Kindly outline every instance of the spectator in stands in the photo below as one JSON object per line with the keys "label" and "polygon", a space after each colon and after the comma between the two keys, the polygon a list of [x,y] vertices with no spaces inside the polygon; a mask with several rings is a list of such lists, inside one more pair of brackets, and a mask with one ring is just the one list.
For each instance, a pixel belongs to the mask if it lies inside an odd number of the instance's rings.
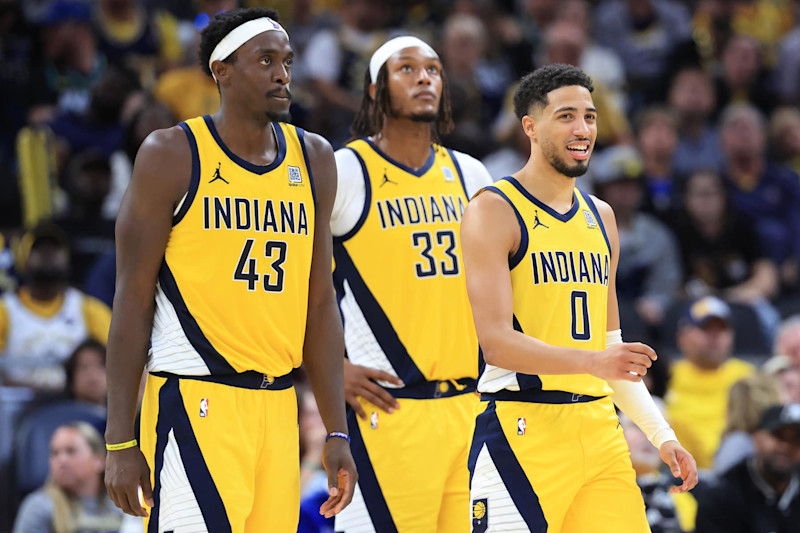
{"label": "spectator in stands", "polygon": [[319,513],[319,505],[328,498],[327,475],[321,463],[322,449],[325,442],[326,430],[322,420],[312,392],[308,386],[304,384],[298,387],[300,453],[301,461],[300,478],[301,506],[298,533],[333,533],[334,518],[326,518]]}
{"label": "spectator in stands", "polygon": [[81,283],[97,257],[105,251],[114,249],[114,221],[102,217],[103,206],[111,186],[111,169],[108,157],[95,150],[89,149],[73,156],[65,172],[64,184],[69,200],[69,209],[56,220],[68,236],[71,250],[71,282]]}
{"label": "spectator in stands", "polygon": [[442,57],[446,73],[455,127],[451,133],[441,137],[446,145],[479,158],[485,157],[495,146],[492,138],[487,136],[486,125],[492,122],[501,108],[507,87],[511,84],[510,69],[504,69],[501,61],[496,66],[487,60],[488,40],[489,36],[484,22],[476,16],[460,12],[447,18],[443,30]]}
{"label": "spectator in stands", "polygon": [[678,140],[677,123],[675,115],[668,107],[653,107],[643,109],[637,116],[636,125],[636,145],[642,158],[643,176],[645,192],[642,204],[642,210],[657,217],[668,225],[674,222],[674,216],[682,204],[681,191],[682,178],[675,169],[673,155],[677,147]]}
{"label": "spectator in stands", "polygon": [[722,57],[721,68],[715,80],[717,109],[720,113],[727,105],[737,102],[748,102],[754,105],[764,114],[769,114],[776,104],[776,97],[770,86],[770,78],[763,66],[762,55],[759,43],[755,38],[744,35],[733,35],[725,45]]}
{"label": "spectator in stands", "polygon": [[27,496],[21,505],[14,527],[14,533],[65,533],[118,532],[124,516],[107,495],[103,481],[105,458],[105,442],[98,432],[90,425],[84,422],[74,422],[60,426],[53,434],[50,445],[50,476],[44,487]]}
{"label": "spectator in stands", "polygon": [[[545,35],[545,46],[541,48],[541,52],[537,62],[538,65],[553,64],[559,63],[580,66],[588,41],[588,35],[585,30],[571,20],[560,19],[547,28]],[[624,114],[624,110],[618,107],[614,98],[602,81],[593,79],[594,89],[592,96],[598,115],[603,118],[597,122],[596,148],[622,143],[627,143],[631,141],[631,135],[630,126]]]}
{"label": "spectator in stands", "polygon": [[710,468],[725,426],[729,390],[734,383],[754,372],[754,367],[747,362],[731,357],[734,338],[734,332],[731,325],[731,312],[729,306],[718,298],[709,296],[692,303],[680,321],[677,337],[678,345],[685,358],[673,364],[665,398],[671,422],[679,438],[696,459],[699,468]]}
{"label": "spectator in stands", "polygon": [[65,363],[66,383],[66,393],[73,400],[97,404],[106,407],[107,386],[105,366],[106,356],[106,346],[94,339],[87,339],[77,346],[70,357]]}
{"label": "spectator in stands", "polygon": [[662,470],[663,463],[660,457],[659,452],[648,440],[644,432],[624,413],[619,412],[619,420],[630,451],[630,457],[633,468],[636,474],[636,481],[641,489],[646,509],[646,514],[652,533],[682,533],[674,499],[669,490],[673,487],[673,476],[666,470]]}
{"label": "spectator in stands", "polygon": [[168,67],[177,65],[183,52],[178,33],[178,21],[168,12],[162,9],[148,9],[142,0],[99,0],[95,5],[93,16],[93,27],[98,43],[98,47],[111,64],[123,67],[136,73],[141,84],[146,88],[153,87],[157,73]]}
{"label": "spectator in stands", "polygon": [[761,371],[774,379],[780,388],[782,403],[800,403],[800,366],[794,366],[789,358],[784,355],[775,355],[762,364]]}
{"label": "spectator in stands", "polygon": [[764,411],[753,437],[755,451],[754,455],[739,462],[703,492],[698,494],[696,533],[756,533],[795,532],[800,524],[800,441],[800,403],[771,406]]}
{"label": "spectator in stands", "polygon": [[719,175],[711,171],[698,171],[691,174],[685,184],[684,211],[673,219],[673,225],[680,244],[683,261],[683,276],[687,294],[695,298],[709,294],[719,294],[730,300],[744,303],[757,304],[772,297],[778,289],[778,273],[774,262],[766,256],[762,250],[758,235],[751,220],[740,213],[730,203],[724,183]]}
{"label": "spectator in stands", "polygon": [[[614,210],[619,232],[620,252],[616,284],[621,309],[634,309],[649,329],[660,325],[677,292],[680,281],[680,259],[678,249],[670,230],[655,217],[641,212],[640,207],[642,196],[642,162],[636,150],[629,146],[614,146],[599,154],[593,164],[594,185],[596,194],[611,205]],[[633,332],[633,328],[623,313],[621,317],[623,330]]]}
{"label": "spectator in stands", "polygon": [[388,38],[384,26],[388,16],[388,5],[385,1],[363,0],[344,0],[339,10],[341,21],[339,27],[319,31],[308,43],[303,60],[304,67],[317,101],[313,114],[314,124],[309,128],[326,136],[335,148],[341,146],[350,136],[349,127],[359,107],[364,78],[371,55]]}
{"label": "spectator in stands", "polygon": [[624,64],[629,85],[631,104],[630,110],[635,112],[644,105],[660,100],[664,93],[663,88],[668,72],[672,55],[679,46],[691,38],[691,28],[689,14],[682,4],[674,0],[610,0],[599,5],[595,12],[595,33],[600,44],[613,49],[621,58]]}
{"label": "spectator in stands", "polygon": [[726,426],[714,458],[713,471],[718,474],[724,473],[743,459],[752,455],[754,450],[752,434],[757,428],[761,416],[764,410],[770,406],[781,402],[781,390],[774,377],[766,373],[755,373],[734,383],[729,392]]}
{"label": "spectator in stands", "polygon": [[49,222],[44,222],[35,227],[23,237],[20,247],[20,261],[24,264],[23,275],[26,283],[15,293],[5,294],[0,302],[0,373],[5,384],[31,387],[42,390],[61,391],[65,384],[63,363],[78,344],[88,336],[106,344],[111,317],[110,309],[100,302],[68,286],[70,267],[70,254],[66,236],[60,228]]}
{"label": "spectator in stands", "polygon": [[516,84],[509,88],[503,108],[492,126],[492,133],[495,140],[500,146],[498,150],[486,156],[482,161],[492,179],[495,181],[516,172],[525,166],[530,156],[531,144],[513,110],[513,95],[517,89]]}
{"label": "spectator in stands", "polygon": [[41,25],[40,35],[44,65],[38,73],[31,97],[32,106],[29,115],[29,121],[33,123],[43,123],[52,119],[59,110],[63,112],[83,113],[88,107],[90,88],[100,78],[106,67],[106,59],[99,51],[90,25],[91,5],[77,0],[54,0],[47,8],[42,19],[36,21]]}
{"label": "spectator in stands", "polygon": [[769,144],[771,155],[777,163],[789,168],[797,174],[800,173],[800,111],[795,107],[784,106],[775,110],[770,118],[769,127]]}
{"label": "spectator in stands", "polygon": [[677,72],[672,80],[669,92],[669,104],[677,115],[679,136],[677,146],[673,154],[674,169],[678,174],[686,176],[699,169],[710,169],[721,171],[723,164],[723,158],[720,152],[719,137],[711,119],[715,108],[715,96],[711,77],[699,67],[687,67]]}
{"label": "spectator in stands", "polygon": [[796,270],[797,260],[800,255],[800,178],[790,170],[776,166],[766,158],[766,141],[764,116],[751,104],[733,104],[726,109],[721,118],[721,140],[726,163],[726,174],[734,205],[752,218],[767,253],[783,271],[783,276],[787,277],[786,266],[791,264]]}
{"label": "spectator in stands", "polygon": [[779,325],[775,339],[774,354],[786,356],[792,365],[800,368],[800,315],[794,315],[787,318]]}

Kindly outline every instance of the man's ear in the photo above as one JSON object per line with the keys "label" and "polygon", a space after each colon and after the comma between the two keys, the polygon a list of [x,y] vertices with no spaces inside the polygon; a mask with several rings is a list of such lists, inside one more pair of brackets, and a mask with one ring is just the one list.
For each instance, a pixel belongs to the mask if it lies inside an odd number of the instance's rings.
{"label": "man's ear", "polygon": [[537,142],[537,129],[536,131],[537,121],[529,115],[525,115],[522,119],[522,126],[525,133],[532,141]]}
{"label": "man's ear", "polygon": [[229,81],[231,70],[232,65],[223,61],[214,61],[211,66],[211,70],[213,74],[219,85],[227,85]]}

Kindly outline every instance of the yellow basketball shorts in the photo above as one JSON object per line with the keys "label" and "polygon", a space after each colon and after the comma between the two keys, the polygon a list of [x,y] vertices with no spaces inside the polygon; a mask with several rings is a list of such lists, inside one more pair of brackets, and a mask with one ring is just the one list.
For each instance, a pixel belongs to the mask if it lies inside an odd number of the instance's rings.
{"label": "yellow basketball shorts", "polygon": [[629,451],[612,402],[608,397],[586,402],[569,400],[569,393],[560,393],[568,403],[539,403],[498,400],[483,401],[479,407],[469,460],[472,533],[497,532],[569,533],[649,533],[643,499],[631,464]]}
{"label": "yellow basketball shorts", "polygon": [[477,393],[470,392],[449,397],[426,399],[397,398],[401,407],[389,415],[369,402],[360,400],[369,420],[359,419],[352,410],[348,414],[351,448],[358,469],[359,479],[352,503],[336,517],[335,532],[351,533],[462,533],[469,530],[469,480],[467,461],[470,439],[474,425],[474,411],[479,400]]}
{"label": "yellow basketball shorts", "polygon": [[161,377],[150,374],[147,378],[141,416],[141,449],[151,469],[151,481],[154,492],[154,505],[145,521],[146,533],[254,533],[259,532],[296,533],[299,516],[299,449],[297,401],[290,377],[277,378],[274,384],[264,380],[265,388],[251,388],[182,377]]}

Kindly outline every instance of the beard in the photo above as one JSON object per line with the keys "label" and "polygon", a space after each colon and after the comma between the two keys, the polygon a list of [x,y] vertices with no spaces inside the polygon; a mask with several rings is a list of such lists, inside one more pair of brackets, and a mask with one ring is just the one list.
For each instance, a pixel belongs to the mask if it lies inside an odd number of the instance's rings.
{"label": "beard", "polygon": [[267,118],[272,122],[282,122],[287,123],[291,122],[291,114],[289,109],[282,111],[267,111],[266,114]]}
{"label": "beard", "polygon": [[414,113],[408,116],[409,119],[414,122],[427,123],[431,123],[435,122],[438,118],[438,113],[430,112],[423,112],[421,113]]}
{"label": "beard", "polygon": [[558,172],[569,178],[576,178],[585,174],[588,169],[588,160],[584,161],[577,161],[571,165],[559,157],[556,152],[557,152],[555,145],[548,141],[542,144],[542,152],[548,162]]}

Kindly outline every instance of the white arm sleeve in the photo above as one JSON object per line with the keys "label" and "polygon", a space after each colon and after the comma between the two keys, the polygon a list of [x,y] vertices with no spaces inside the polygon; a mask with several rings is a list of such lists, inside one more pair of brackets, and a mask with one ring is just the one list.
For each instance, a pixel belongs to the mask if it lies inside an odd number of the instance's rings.
{"label": "white arm sleeve", "polygon": [[488,171],[482,162],[471,156],[454,150],[453,153],[462,173],[467,194],[470,199],[474,195],[481,189],[492,184],[492,180]]}
{"label": "white arm sleeve", "polygon": [[344,148],[336,151],[335,156],[338,177],[336,194],[330,221],[331,232],[334,237],[340,237],[346,234],[355,227],[363,212],[366,199],[366,193],[364,177],[362,167],[355,154],[349,149]]}
{"label": "white arm sleeve", "polygon": [[[650,442],[659,450],[664,443],[671,440],[676,441],[678,440],[674,432],[667,422],[652,398],[643,381],[635,382],[620,380],[608,382],[614,391],[612,398],[614,404],[634,422],[645,434]],[[621,330],[607,331],[607,347],[622,342]]]}

